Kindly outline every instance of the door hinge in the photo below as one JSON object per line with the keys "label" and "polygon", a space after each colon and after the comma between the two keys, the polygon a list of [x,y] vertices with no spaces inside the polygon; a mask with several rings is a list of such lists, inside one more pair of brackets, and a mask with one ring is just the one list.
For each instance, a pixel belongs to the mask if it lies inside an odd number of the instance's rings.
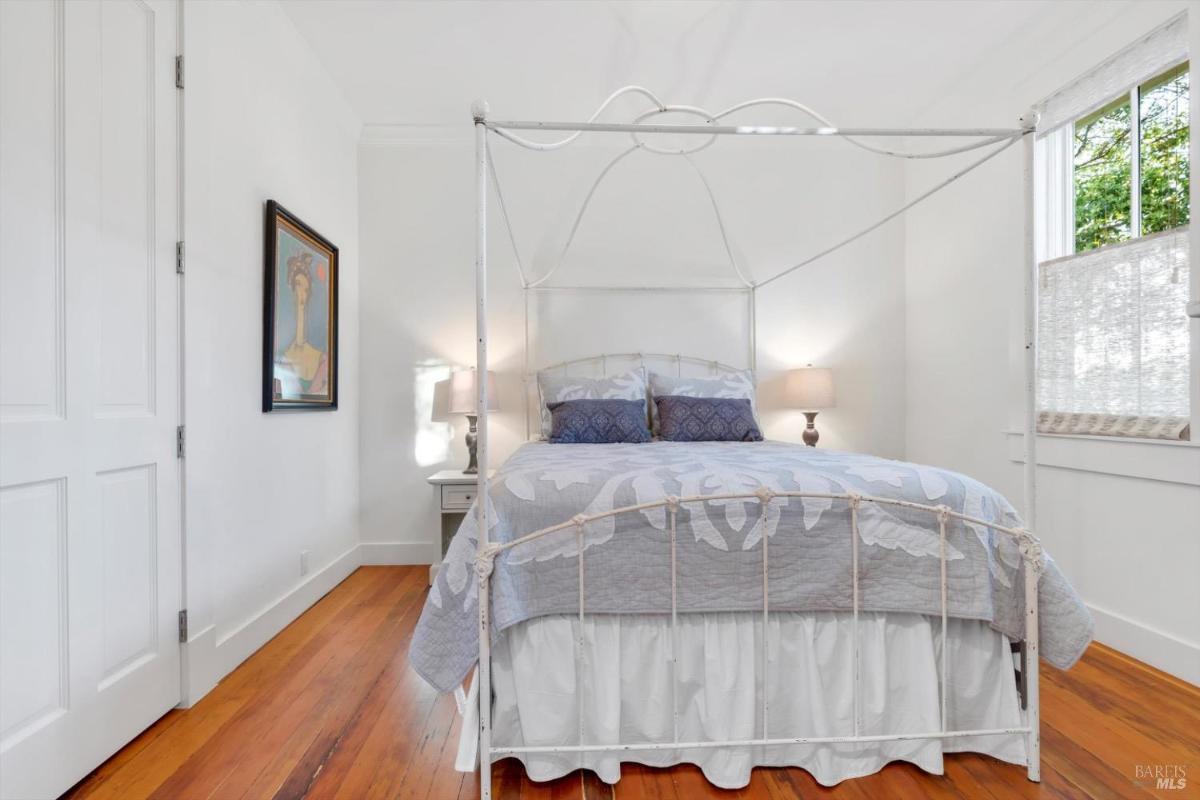
{"label": "door hinge", "polygon": [[177,274],[184,274],[185,266],[184,268],[185,248],[183,240],[176,243],[176,270]]}
{"label": "door hinge", "polygon": [[186,608],[178,612],[178,639],[180,643],[186,643],[188,640],[188,613]]}
{"label": "door hinge", "polygon": [[177,426],[176,435],[176,450],[177,458],[183,458],[185,455],[185,427],[182,425]]}
{"label": "door hinge", "polygon": [[178,54],[175,58],[175,84],[177,89],[184,89],[184,57]]}

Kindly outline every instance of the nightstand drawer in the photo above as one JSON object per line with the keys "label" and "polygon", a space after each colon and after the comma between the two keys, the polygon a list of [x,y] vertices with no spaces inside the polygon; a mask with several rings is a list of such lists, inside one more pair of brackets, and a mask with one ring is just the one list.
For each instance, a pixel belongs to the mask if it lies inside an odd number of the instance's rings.
{"label": "nightstand drawer", "polygon": [[441,509],[446,510],[467,510],[477,495],[477,485],[441,485]]}

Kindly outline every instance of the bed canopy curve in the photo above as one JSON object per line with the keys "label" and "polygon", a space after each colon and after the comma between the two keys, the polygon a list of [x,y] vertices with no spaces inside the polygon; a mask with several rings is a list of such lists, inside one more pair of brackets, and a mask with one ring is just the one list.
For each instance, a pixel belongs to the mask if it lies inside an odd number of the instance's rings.
{"label": "bed canopy curve", "polygon": [[[545,152],[562,149],[576,142],[586,132],[628,131],[633,143],[608,160],[597,173],[580,204],[557,258],[539,278],[528,275],[519,250],[489,145],[487,153],[488,167],[523,288],[552,287],[551,279],[560,270],[597,190],[613,171],[635,153],[682,158],[700,182],[711,207],[725,255],[739,285],[750,290],[767,285],[854,242],[913,207],[1006,150],[1033,130],[1037,115],[1031,114],[1021,119],[1021,127],[1010,129],[955,129],[839,128],[832,120],[800,102],[786,98],[766,97],[742,101],[715,113],[693,105],[663,103],[651,90],[631,84],[615,91],[599,105],[585,123],[527,122],[489,122],[489,129],[510,142],[528,150]],[[901,159],[938,159],[998,145],[981,157],[956,171],[947,178],[877,221],[837,242],[777,270],[759,282],[750,277],[735,257],[728,228],[710,181],[701,166],[691,156],[714,145],[721,136],[730,134],[751,135],[806,135],[829,136],[872,154]],[[797,112],[817,123],[818,127],[747,126],[722,126],[717,123],[750,108],[775,107]],[[940,137],[970,137],[971,141],[944,149],[915,151],[878,146],[864,140],[869,137]],[[631,123],[614,125],[596,121],[614,102],[625,95],[647,99],[653,107],[634,116]],[[655,133],[696,134],[705,138],[697,146],[670,148],[655,145],[642,137]],[[568,136],[543,143],[518,134],[514,130],[573,130]],[[663,114],[682,114],[700,119],[699,125],[655,124],[646,121]]]}

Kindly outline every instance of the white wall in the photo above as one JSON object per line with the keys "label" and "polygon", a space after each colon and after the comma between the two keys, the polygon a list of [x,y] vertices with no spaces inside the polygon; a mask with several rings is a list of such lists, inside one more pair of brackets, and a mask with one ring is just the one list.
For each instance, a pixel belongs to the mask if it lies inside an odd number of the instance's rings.
{"label": "white wall", "polygon": [[[189,2],[185,8],[186,92],[186,416],[186,601],[191,621],[189,699],[194,699],[358,564],[359,288],[357,162],[359,122],[308,46],[276,2]],[[264,202],[275,199],[340,247],[339,409],[333,412],[261,413]],[[310,550],[310,575],[300,576],[300,551]]]}
{"label": "white wall", "polygon": [[[424,563],[437,558],[437,504],[425,478],[439,469],[464,465],[463,425],[434,432],[450,445],[447,458],[422,434],[424,402],[416,375],[433,366],[474,364],[474,275],[473,143],[468,122],[459,127],[366,127],[360,156],[363,359],[361,446],[364,556]],[[759,365],[767,436],[799,440],[803,419],[798,412],[778,410],[778,377],[783,369],[811,362],[835,368],[839,407],[821,414],[822,445],[899,457],[903,454],[903,227],[897,223],[842,253],[780,281],[758,299]],[[761,278],[843,237],[902,202],[901,173],[895,162],[872,158],[834,141],[793,142],[724,142],[698,155],[728,223],[737,260]],[[704,189],[682,161],[637,154],[621,164],[598,190],[556,283],[727,281],[730,273]],[[532,367],[579,355],[642,349],[747,361],[739,298],[731,298],[718,327],[666,297],[619,306],[610,299],[598,299],[590,311],[570,306],[571,327],[561,323],[568,300],[536,300]],[[497,140],[492,147],[524,264],[536,275],[556,260],[579,198],[614,149],[593,143],[561,153],[530,154]],[[494,464],[523,440],[522,385],[522,298],[512,253],[493,194],[490,231],[491,358],[500,375],[501,412],[493,418]],[[791,147],[793,156],[780,158],[780,147]]]}
{"label": "white wall", "polygon": [[[417,453],[417,432],[427,419],[431,385],[420,376],[443,377],[447,366],[475,363],[473,160],[471,140],[463,137],[450,142],[430,141],[415,147],[364,147],[360,153],[360,198],[363,257],[361,323],[364,363],[372,366],[363,373],[360,429],[362,526],[365,558],[392,563],[432,563],[440,559],[440,530],[435,492],[424,480],[439,469],[465,466],[467,460],[461,424],[452,435],[447,425],[436,426],[421,439],[425,450]],[[525,430],[523,417],[511,410],[520,407],[519,295],[502,287],[514,279],[511,262],[494,264],[496,291],[491,294],[492,368],[500,373],[499,400],[508,413],[491,416],[491,438],[499,453],[508,453]]]}
{"label": "white wall", "polygon": [[[905,424],[907,458],[963,471],[1004,491],[1019,506],[1021,498],[1020,436],[1006,433],[1021,428],[1022,261],[1020,151],[1019,145],[912,212],[906,219],[907,395]],[[1200,448],[1123,442],[1086,442],[1040,437],[1039,535],[1092,609],[1099,640],[1192,681],[1200,679]],[[915,124],[1012,126],[1025,109],[1188,5],[1179,1],[1100,4],[1062,4],[993,57],[957,78],[940,102],[916,115]],[[907,169],[907,191],[913,196],[948,172],[948,164],[916,164]]]}

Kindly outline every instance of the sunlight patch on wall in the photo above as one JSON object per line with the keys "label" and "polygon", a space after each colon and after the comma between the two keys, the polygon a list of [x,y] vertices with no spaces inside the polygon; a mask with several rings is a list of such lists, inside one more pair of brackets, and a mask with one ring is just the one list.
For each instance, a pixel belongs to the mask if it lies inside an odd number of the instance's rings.
{"label": "sunlight patch on wall", "polygon": [[445,462],[448,458],[450,441],[453,434],[453,427],[449,424],[448,405],[448,392],[451,369],[449,365],[438,362],[426,362],[415,365],[413,378],[414,394],[414,458],[417,464],[422,467]]}

